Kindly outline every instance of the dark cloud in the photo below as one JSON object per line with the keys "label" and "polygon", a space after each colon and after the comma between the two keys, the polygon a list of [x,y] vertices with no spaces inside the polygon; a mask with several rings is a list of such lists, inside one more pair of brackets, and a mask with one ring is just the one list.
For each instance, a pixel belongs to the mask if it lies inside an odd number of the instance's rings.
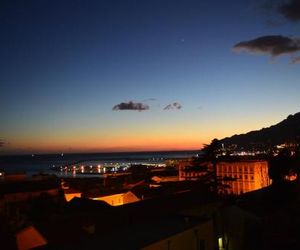
{"label": "dark cloud", "polygon": [[289,1],[284,3],[279,6],[278,9],[279,13],[281,14],[287,19],[295,22],[300,21],[300,0],[291,0]]}
{"label": "dark cloud", "polygon": [[4,144],[4,140],[0,138],[0,147],[3,147],[5,143]]}
{"label": "dark cloud", "polygon": [[276,36],[265,36],[257,38],[252,40],[239,42],[233,47],[235,51],[244,51],[244,50],[250,53],[261,53],[268,54],[274,57],[277,56],[284,54],[292,54],[298,51],[300,51],[300,39],[298,38],[287,37],[278,35]]}
{"label": "dark cloud", "polygon": [[149,110],[149,106],[145,104],[137,102],[138,103],[130,101],[128,102],[127,103],[123,102],[114,106],[114,107],[111,109],[115,111],[122,110],[133,110],[142,111]]}
{"label": "dark cloud", "polygon": [[181,104],[177,103],[179,102],[175,102],[171,104],[169,104],[166,106],[165,106],[163,110],[179,109],[181,109],[182,108]]}

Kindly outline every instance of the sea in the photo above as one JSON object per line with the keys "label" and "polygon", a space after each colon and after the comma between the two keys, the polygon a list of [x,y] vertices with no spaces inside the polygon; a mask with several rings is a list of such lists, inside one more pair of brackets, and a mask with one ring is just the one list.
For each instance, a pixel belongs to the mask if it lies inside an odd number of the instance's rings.
{"label": "sea", "polygon": [[[202,153],[199,151],[170,151],[148,152],[132,152],[110,153],[90,153],[50,154],[22,155],[12,155],[0,156],[0,171],[7,173],[25,172],[30,176],[37,174],[54,174],[60,177],[77,177],[71,174],[73,173],[58,171],[54,171],[54,169],[61,168],[78,164],[87,166],[91,165],[111,165],[118,164],[116,165],[141,164],[163,164],[166,160],[177,159],[182,159],[192,157]],[[95,177],[95,175],[91,175],[85,174],[84,177]]]}

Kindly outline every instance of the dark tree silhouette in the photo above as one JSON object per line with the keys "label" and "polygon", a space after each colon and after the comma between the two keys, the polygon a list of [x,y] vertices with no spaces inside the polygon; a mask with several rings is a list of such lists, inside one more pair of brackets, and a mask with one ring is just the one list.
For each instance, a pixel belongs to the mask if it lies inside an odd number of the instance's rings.
{"label": "dark tree silhouette", "polygon": [[217,138],[213,139],[211,143],[207,145],[206,143],[202,149],[203,154],[204,152],[203,158],[208,161],[212,163],[213,169],[213,181],[214,191],[217,192],[217,186],[218,186],[216,166],[217,166],[217,155],[218,151],[220,148],[220,142]]}

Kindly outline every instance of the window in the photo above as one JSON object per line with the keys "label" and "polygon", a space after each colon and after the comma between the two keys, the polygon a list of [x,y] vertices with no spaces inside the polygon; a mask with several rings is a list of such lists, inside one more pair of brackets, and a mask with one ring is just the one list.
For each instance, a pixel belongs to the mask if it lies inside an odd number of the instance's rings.
{"label": "window", "polygon": [[218,244],[219,250],[222,250],[223,248],[223,240],[220,236],[220,238],[218,238]]}
{"label": "window", "polygon": [[196,249],[199,250],[205,250],[205,240],[201,239],[199,239],[198,230],[197,228],[195,231],[194,229],[194,232],[196,240]]}
{"label": "window", "polygon": [[199,248],[197,249],[201,250],[205,250],[205,241],[203,239],[199,239],[201,240],[197,240],[199,241],[198,246]]}

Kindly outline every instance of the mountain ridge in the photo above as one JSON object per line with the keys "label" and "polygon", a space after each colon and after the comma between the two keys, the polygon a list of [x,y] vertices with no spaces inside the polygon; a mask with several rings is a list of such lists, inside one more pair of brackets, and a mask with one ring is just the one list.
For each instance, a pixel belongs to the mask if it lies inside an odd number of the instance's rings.
{"label": "mountain ridge", "polygon": [[288,142],[299,140],[300,136],[300,112],[290,115],[287,118],[276,124],[269,127],[258,130],[251,131],[244,134],[234,135],[230,137],[226,137],[220,140],[220,143],[223,143],[225,147],[231,145],[235,145],[239,148],[246,149],[251,149],[255,148],[260,149],[264,149],[269,148],[273,146],[282,144]]}

